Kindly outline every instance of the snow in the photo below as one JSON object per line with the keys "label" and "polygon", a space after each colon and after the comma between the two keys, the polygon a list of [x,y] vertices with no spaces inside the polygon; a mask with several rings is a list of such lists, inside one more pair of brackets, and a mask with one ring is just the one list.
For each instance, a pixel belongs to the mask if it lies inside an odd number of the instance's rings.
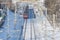
{"label": "snow", "polygon": [[[19,39],[22,40],[24,38],[23,36],[24,36],[24,34],[25,34],[25,40],[60,40],[60,29],[58,27],[54,29],[49,22],[46,16],[44,15],[43,11],[40,10],[39,12],[38,9],[36,8],[36,10],[34,10],[36,15],[36,18],[32,18],[32,19],[27,19],[27,24],[26,24],[27,26],[24,26],[24,29],[22,28],[23,25],[25,25],[26,21],[24,22],[24,19],[18,13],[16,17],[17,17],[17,22],[16,25],[14,24],[14,18],[15,18],[14,13],[9,10],[8,14],[9,13],[9,15],[7,15],[4,25],[3,26],[4,28],[3,28],[0,30],[0,40],[7,40],[8,37],[9,37],[9,40],[19,40]],[[26,33],[24,33],[25,30],[25,27],[28,27],[26,28]],[[9,19],[9,24],[8,24],[8,19]],[[36,11],[39,13],[36,13]],[[23,32],[23,34],[20,33]],[[7,25],[9,25],[9,27]],[[22,31],[22,29],[24,30]],[[8,30],[10,31],[8,32]],[[7,36],[9,34],[9,36]],[[23,35],[22,37],[21,35]],[[20,38],[21,37],[21,39]]]}

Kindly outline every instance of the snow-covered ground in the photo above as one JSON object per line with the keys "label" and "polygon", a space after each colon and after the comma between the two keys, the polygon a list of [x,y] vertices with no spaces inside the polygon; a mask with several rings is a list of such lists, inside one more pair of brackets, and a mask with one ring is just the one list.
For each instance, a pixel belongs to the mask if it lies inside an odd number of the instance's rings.
{"label": "snow-covered ground", "polygon": [[[3,29],[0,30],[0,40],[8,40],[6,39],[11,40],[22,40],[20,39],[21,33],[20,35],[21,31],[24,33],[23,34],[23,36],[26,36],[21,38],[24,38],[26,40],[60,40],[60,29],[57,27],[55,28],[52,26],[51,25],[46,17],[46,15],[44,15],[43,11],[44,10],[46,10],[42,7],[40,8],[40,12],[38,7],[34,7],[37,9],[34,9],[34,12],[36,16],[36,18],[31,19],[27,19],[27,25],[25,20],[25,23],[24,20],[22,17],[21,18],[19,14],[16,15],[17,21],[15,26],[14,21],[15,17],[14,13],[9,10],[8,14],[9,13],[8,15],[7,13],[7,17],[3,26]],[[23,31],[22,30],[22,26],[24,25],[24,27]],[[26,32],[24,34],[25,28],[26,27]],[[25,25],[26,23],[26,26]],[[42,10],[42,9],[43,9],[43,10]]]}
{"label": "snow-covered ground", "polygon": [[[52,26],[51,25],[46,17],[43,13],[43,11],[38,12],[40,11],[37,12],[39,13],[36,13],[36,19],[28,19],[27,24],[26,28],[27,27],[26,29],[25,40],[60,40],[60,32],[59,28],[55,28]],[[36,12],[38,10],[37,8],[35,11]],[[42,14],[40,17],[41,12]]]}

